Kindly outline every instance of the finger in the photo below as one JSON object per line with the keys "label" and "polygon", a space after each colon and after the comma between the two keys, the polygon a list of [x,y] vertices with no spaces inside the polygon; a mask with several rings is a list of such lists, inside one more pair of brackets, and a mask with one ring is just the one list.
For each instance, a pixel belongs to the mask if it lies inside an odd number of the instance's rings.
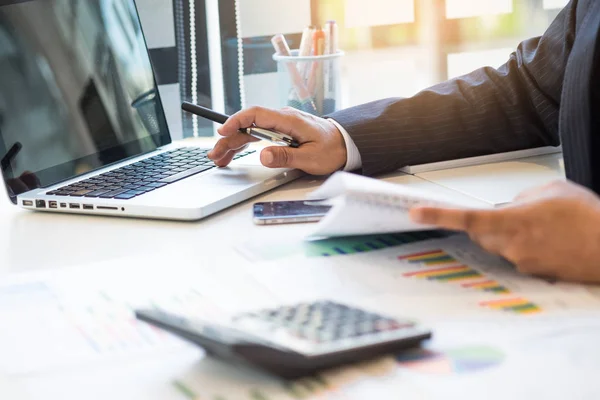
{"label": "finger", "polygon": [[261,163],[265,166],[272,168],[291,168],[304,170],[311,169],[313,162],[312,158],[305,149],[295,149],[288,147],[268,147],[261,152]]}
{"label": "finger", "polygon": [[214,160],[215,165],[218,167],[225,167],[229,165],[232,161],[235,155],[236,154],[232,151],[231,151],[221,158],[217,160]]}
{"label": "finger", "polygon": [[528,189],[522,192],[515,197],[514,201],[516,202],[538,197],[539,195],[547,190],[547,186],[543,186],[541,187],[536,187]]}
{"label": "finger", "polygon": [[485,250],[490,253],[499,255],[503,255],[506,250],[507,243],[506,239],[507,235],[499,234],[495,234],[490,234],[470,235],[472,240]]}
{"label": "finger", "polygon": [[225,156],[218,160],[214,161],[217,166],[220,167],[224,167],[230,164],[237,153],[239,153],[245,150],[248,146],[247,145],[238,149],[229,151]]}
{"label": "finger", "polygon": [[450,209],[427,207],[421,207],[410,210],[410,216],[415,222],[451,230],[481,233],[502,230],[506,224],[507,219],[505,210],[476,210]]}
{"label": "finger", "polygon": [[215,146],[207,155],[213,161],[222,159],[224,157],[231,151],[238,150],[246,146],[250,143],[258,140],[246,134],[237,132],[237,134],[224,138],[220,139]]}
{"label": "finger", "polygon": [[230,117],[222,127],[218,130],[221,135],[226,136],[230,136],[242,129],[255,125],[262,128],[275,130],[279,132],[291,135],[302,142],[307,141],[302,132],[302,127],[306,125],[306,122],[299,111],[291,109],[273,110],[261,107],[253,107],[241,111]]}
{"label": "finger", "polygon": [[524,191],[518,195],[515,199],[515,201],[535,200],[541,198],[550,194],[563,187],[567,183],[563,181],[553,181],[542,186],[535,187]]}

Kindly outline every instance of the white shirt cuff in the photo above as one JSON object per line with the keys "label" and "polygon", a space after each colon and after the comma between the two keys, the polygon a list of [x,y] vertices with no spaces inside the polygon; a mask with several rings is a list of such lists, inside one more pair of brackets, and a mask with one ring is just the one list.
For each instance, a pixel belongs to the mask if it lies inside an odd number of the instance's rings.
{"label": "white shirt cuff", "polygon": [[362,161],[361,156],[357,147],[353,140],[345,129],[336,121],[332,119],[329,119],[338,129],[341,133],[344,139],[347,151],[347,159],[345,167],[342,169],[345,171],[351,171],[356,170],[362,167]]}

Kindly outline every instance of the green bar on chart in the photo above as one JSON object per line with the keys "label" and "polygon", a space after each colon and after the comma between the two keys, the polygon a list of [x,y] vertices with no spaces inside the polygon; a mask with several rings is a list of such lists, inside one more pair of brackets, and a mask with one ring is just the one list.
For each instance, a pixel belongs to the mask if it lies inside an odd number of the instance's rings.
{"label": "green bar on chart", "polygon": [[197,394],[185,384],[182,382],[178,381],[174,381],[173,384],[174,387],[189,400],[199,400],[199,398]]}

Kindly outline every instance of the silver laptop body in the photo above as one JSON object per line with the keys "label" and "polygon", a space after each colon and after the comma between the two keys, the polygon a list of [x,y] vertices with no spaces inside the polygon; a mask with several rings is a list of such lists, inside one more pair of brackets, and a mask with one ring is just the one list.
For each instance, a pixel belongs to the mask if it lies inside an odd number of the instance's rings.
{"label": "silver laptop body", "polygon": [[302,176],[299,171],[261,167],[257,151],[244,151],[226,168],[216,168],[206,156],[206,150],[172,143],[134,0],[33,0],[9,2],[0,6],[0,153],[3,175],[9,196],[14,203],[27,209],[50,212],[92,214],[182,220],[198,220]]}

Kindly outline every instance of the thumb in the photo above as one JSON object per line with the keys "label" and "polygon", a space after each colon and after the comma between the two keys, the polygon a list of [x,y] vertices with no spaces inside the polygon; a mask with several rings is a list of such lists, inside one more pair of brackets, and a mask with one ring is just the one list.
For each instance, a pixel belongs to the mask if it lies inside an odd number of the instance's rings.
{"label": "thumb", "polygon": [[261,161],[264,166],[272,168],[296,168],[295,164],[296,158],[296,152],[299,150],[288,147],[270,147],[263,150],[261,154]]}

